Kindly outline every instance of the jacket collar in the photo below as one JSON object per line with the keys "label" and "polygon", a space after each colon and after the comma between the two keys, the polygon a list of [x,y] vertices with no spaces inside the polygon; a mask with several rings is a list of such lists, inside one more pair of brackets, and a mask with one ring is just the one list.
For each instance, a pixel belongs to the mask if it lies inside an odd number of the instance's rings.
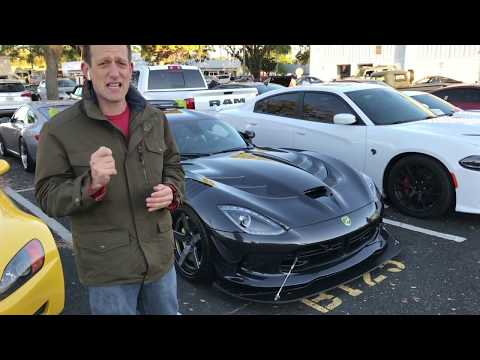
{"label": "jacket collar", "polygon": [[[103,120],[107,120],[105,116],[101,111],[98,104],[98,100],[90,80],[85,80],[83,87],[83,92],[82,96],[83,108],[87,116],[94,119]],[[132,113],[137,113],[141,112],[145,109],[147,102],[139,92],[131,84],[126,96],[126,100],[130,107]]]}

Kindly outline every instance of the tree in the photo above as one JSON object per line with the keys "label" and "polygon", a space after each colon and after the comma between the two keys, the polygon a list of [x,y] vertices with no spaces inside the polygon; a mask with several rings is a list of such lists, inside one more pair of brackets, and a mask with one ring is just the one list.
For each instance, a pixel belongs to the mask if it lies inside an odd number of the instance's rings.
{"label": "tree", "polygon": [[58,63],[64,49],[64,45],[43,45],[43,49],[46,62],[46,80],[47,100],[54,100],[58,99],[58,87],[57,83],[58,67]]}
{"label": "tree", "polygon": [[260,79],[260,72],[263,71],[269,72],[274,70],[277,64],[276,56],[289,53],[291,49],[290,45],[243,45],[239,46],[231,45],[227,45],[225,48],[230,55],[236,58],[245,66],[246,66],[255,79]]}
{"label": "tree", "polygon": [[310,58],[310,46],[308,45],[300,45],[300,49],[296,55],[297,56],[295,56],[299,63],[305,65],[309,62]]}
{"label": "tree", "polygon": [[44,57],[46,64],[46,78],[47,98],[50,100],[58,99],[58,93],[57,78],[59,63],[61,61],[65,61],[80,60],[80,45],[0,45],[0,55],[6,55],[18,61],[25,60],[33,67],[35,58],[40,57]]}
{"label": "tree", "polygon": [[190,60],[199,61],[203,61],[208,58],[208,52],[211,50],[211,46],[207,45],[141,45],[141,54],[143,59],[150,63],[158,64],[163,63],[185,63]]}

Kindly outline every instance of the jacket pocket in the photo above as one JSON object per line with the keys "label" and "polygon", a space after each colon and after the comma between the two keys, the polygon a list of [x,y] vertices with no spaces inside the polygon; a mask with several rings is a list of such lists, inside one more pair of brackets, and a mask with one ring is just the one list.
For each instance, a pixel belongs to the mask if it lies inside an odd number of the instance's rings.
{"label": "jacket pocket", "polygon": [[168,210],[162,209],[162,214],[157,222],[157,232],[160,233],[164,233],[164,232],[172,230],[172,218],[170,213]]}
{"label": "jacket pocket", "polygon": [[168,216],[162,216],[157,222],[157,232],[153,234],[148,240],[143,243],[144,248],[146,253],[148,253],[150,259],[149,264],[149,272],[154,276],[159,273],[164,273],[169,269],[173,262],[174,254],[174,241],[170,215],[168,212]]}
{"label": "jacket pocket", "polygon": [[150,174],[150,182],[154,185],[162,184],[163,176],[164,155],[165,149],[159,141],[150,136],[145,138],[145,163],[146,169]]}
{"label": "jacket pocket", "polygon": [[117,281],[130,278],[134,275],[135,269],[138,269],[136,262],[135,256],[131,256],[131,244],[129,230],[100,228],[95,230],[87,230],[77,235],[77,246],[78,250],[77,259],[81,276],[86,282],[93,283],[104,283]]}

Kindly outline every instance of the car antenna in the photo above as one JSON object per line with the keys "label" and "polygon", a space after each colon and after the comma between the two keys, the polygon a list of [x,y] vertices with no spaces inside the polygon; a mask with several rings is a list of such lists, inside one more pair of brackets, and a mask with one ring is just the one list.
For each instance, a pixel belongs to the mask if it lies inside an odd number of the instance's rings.
{"label": "car antenna", "polygon": [[296,256],[294,262],[293,262],[291,267],[282,284],[274,299],[274,301],[278,301],[280,298],[280,294],[285,284],[293,269],[297,262],[298,258],[298,256]]}

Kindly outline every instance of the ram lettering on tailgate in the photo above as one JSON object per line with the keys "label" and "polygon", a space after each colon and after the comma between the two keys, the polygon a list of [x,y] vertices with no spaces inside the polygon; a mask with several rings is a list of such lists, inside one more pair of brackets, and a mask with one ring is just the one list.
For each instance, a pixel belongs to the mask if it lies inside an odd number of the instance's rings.
{"label": "ram lettering on tailgate", "polygon": [[245,103],[245,98],[234,98],[233,101],[233,103],[231,99],[225,99],[222,104],[220,100],[210,100],[209,103],[210,107],[215,106],[225,105],[229,105],[241,103]]}

